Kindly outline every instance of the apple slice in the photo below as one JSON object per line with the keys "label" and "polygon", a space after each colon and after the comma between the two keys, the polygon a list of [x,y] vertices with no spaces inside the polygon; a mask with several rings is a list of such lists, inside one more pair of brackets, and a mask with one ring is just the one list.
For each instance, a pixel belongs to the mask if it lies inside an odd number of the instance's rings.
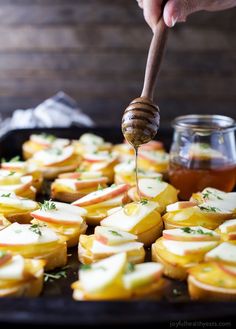
{"label": "apple slice", "polygon": [[226,273],[233,276],[234,277],[236,277],[236,266],[226,265],[227,264],[218,263],[217,265],[219,266],[221,270],[222,270]]}
{"label": "apple slice", "polygon": [[236,233],[236,219],[231,219],[233,220],[228,220],[224,222],[224,223],[219,226],[219,229],[221,233],[227,233],[225,234],[229,233],[234,232]]}
{"label": "apple slice", "polygon": [[84,216],[88,213],[85,209],[68,204],[60,202],[54,202],[53,200],[54,209],[47,210],[39,209],[37,210],[32,212],[31,215],[32,217],[37,219],[41,221],[67,225],[71,225],[80,223],[84,222],[81,216]]}
{"label": "apple slice", "polygon": [[96,240],[102,243],[110,246],[117,245],[118,245],[129,242],[134,241],[137,239],[137,236],[120,230],[115,228],[110,228],[99,226],[98,225],[95,229],[95,236]]}
{"label": "apple slice", "polygon": [[92,172],[88,171],[90,172],[78,172],[64,173],[59,175],[58,177],[61,178],[66,178],[79,179],[77,178],[84,179],[95,179],[103,177],[101,172]]}
{"label": "apple slice", "polygon": [[217,241],[213,241],[201,242],[203,241],[197,242],[179,241],[175,241],[164,239],[162,241],[163,246],[171,253],[175,255],[182,256],[184,256],[194,254],[198,254],[204,252],[206,252],[217,246],[218,242]]}
{"label": "apple slice", "polygon": [[42,227],[38,225],[37,226],[28,224],[19,224],[15,222],[7,227],[0,231],[0,246],[6,247],[7,246],[23,246],[31,244],[42,244],[46,243],[55,242],[59,240],[57,234],[52,230],[46,227]]}
{"label": "apple slice", "polygon": [[66,146],[70,143],[70,140],[68,139],[60,138],[56,138],[56,136],[48,134],[32,134],[30,137],[30,141],[31,141],[44,147],[50,147],[52,144],[56,146],[57,147],[62,148]]}
{"label": "apple slice", "polygon": [[205,260],[208,261],[219,261],[236,265],[236,245],[233,243],[228,242],[224,242],[218,246],[214,249],[209,252],[205,255]]}
{"label": "apple slice", "polygon": [[4,265],[12,259],[12,254],[8,253],[4,251],[0,251],[0,267]]}
{"label": "apple slice", "polygon": [[135,241],[129,242],[124,243],[115,245],[107,245],[96,240],[94,240],[93,243],[91,250],[92,254],[99,256],[104,258],[104,256],[107,257],[113,255],[111,254],[115,254],[124,252],[141,251],[139,250],[143,249],[143,243]]}
{"label": "apple slice", "polygon": [[161,181],[159,181],[159,179],[142,178],[141,180],[140,178],[138,184],[140,192],[143,197],[152,198],[153,198],[157,196],[163,192],[168,186],[168,183]]}
{"label": "apple slice", "polygon": [[33,157],[33,160],[38,161],[44,166],[49,166],[47,167],[59,165],[60,163],[64,162],[72,157],[74,150],[73,146],[68,146],[62,149],[56,148],[49,148],[35,153]]}
{"label": "apple slice", "polygon": [[221,236],[212,230],[199,226],[194,226],[196,227],[186,227],[174,229],[164,230],[163,233],[163,237],[168,240],[185,241],[219,241]]}
{"label": "apple slice", "polygon": [[0,266],[0,280],[22,280],[24,277],[24,275],[25,261],[23,257],[19,255],[15,255],[8,260],[8,262]]}
{"label": "apple slice", "polygon": [[25,176],[23,176],[19,178],[17,183],[15,184],[3,185],[2,184],[0,188],[2,193],[4,190],[4,193],[9,192],[21,193],[26,190],[30,187],[31,187],[33,181],[33,177],[29,175]]}
{"label": "apple slice", "polygon": [[157,150],[155,151],[163,150],[164,148],[164,147],[163,143],[159,141],[151,140],[151,141],[147,143],[140,146],[140,150],[149,151],[153,151]]}
{"label": "apple slice", "polygon": [[99,190],[98,190],[87,195],[79,199],[73,203],[73,205],[82,207],[96,204],[101,202],[106,201],[126,192],[129,188],[129,184],[120,184],[122,185],[113,186]]}
{"label": "apple slice", "polygon": [[87,145],[100,146],[104,144],[104,139],[101,137],[94,134],[88,133],[86,133],[82,135],[81,136],[79,140],[79,144],[80,143],[84,145]]}
{"label": "apple slice", "polygon": [[87,292],[92,293],[96,293],[101,291],[112,284],[114,282],[121,276],[124,271],[125,266],[127,261],[127,253],[120,253],[115,255],[88,266],[80,268],[79,273],[80,282],[83,289]]}
{"label": "apple slice", "polygon": [[106,184],[108,180],[108,178],[106,177],[101,177],[99,178],[93,179],[89,179],[77,180],[75,184],[77,189],[77,190],[87,188],[94,187],[98,187],[100,185]]}
{"label": "apple slice", "polygon": [[166,210],[166,212],[173,212],[188,208],[193,207],[197,205],[197,203],[189,201],[179,201],[181,202],[172,203],[174,204],[167,205]]}
{"label": "apple slice", "polygon": [[108,152],[102,151],[104,152],[100,152],[88,153],[83,155],[84,160],[92,163],[97,162],[102,162],[106,161],[111,162],[109,161],[115,160],[113,159],[117,157]]}
{"label": "apple slice", "polygon": [[12,171],[17,170],[15,171],[20,170],[24,170],[26,165],[26,162],[24,161],[17,161],[13,162],[2,162],[1,166],[3,169]]}
{"label": "apple slice", "polygon": [[169,155],[166,153],[162,151],[153,151],[141,150],[139,153],[139,157],[149,161],[152,163],[156,164],[157,163],[168,163],[169,161]]}
{"label": "apple slice", "polygon": [[163,265],[159,263],[150,262],[146,262],[148,263],[134,265],[134,268],[129,272],[125,274],[124,273],[123,280],[124,284],[127,289],[133,289],[141,287],[152,283],[157,281],[162,276],[163,270]]}

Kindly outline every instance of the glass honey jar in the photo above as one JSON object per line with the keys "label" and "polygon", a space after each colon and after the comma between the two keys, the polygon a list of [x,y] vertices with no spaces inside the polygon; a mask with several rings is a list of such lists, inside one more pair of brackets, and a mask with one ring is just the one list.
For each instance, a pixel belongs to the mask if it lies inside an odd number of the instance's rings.
{"label": "glass honey jar", "polygon": [[219,115],[187,115],[178,117],[173,121],[174,133],[170,154],[169,178],[171,183],[180,191],[179,194],[180,199],[187,200],[191,197],[192,193],[200,191],[207,187],[213,187],[228,192],[234,189],[236,181],[236,159],[235,136],[235,121],[231,118]]}

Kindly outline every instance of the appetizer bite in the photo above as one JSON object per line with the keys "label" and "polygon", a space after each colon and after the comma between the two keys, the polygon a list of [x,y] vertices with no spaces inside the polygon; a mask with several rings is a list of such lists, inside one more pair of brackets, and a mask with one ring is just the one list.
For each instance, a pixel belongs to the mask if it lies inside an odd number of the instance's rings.
{"label": "appetizer bite", "polygon": [[[125,183],[131,185],[131,186],[136,184],[135,160],[129,160],[129,161],[121,163],[115,166],[114,169],[115,174],[114,178],[114,182],[117,184],[121,184]],[[138,169],[138,178],[140,179],[145,178],[162,179],[162,174],[152,171],[148,170],[144,171],[145,170]]]}
{"label": "appetizer bite", "polygon": [[126,162],[131,161],[134,157],[134,150],[132,146],[129,143],[125,142],[123,143],[114,145],[112,150],[114,154],[116,154],[118,157],[119,162]]}
{"label": "appetizer bite", "polygon": [[121,184],[119,185],[113,185],[107,188],[100,188],[96,191],[89,194],[79,199],[73,203],[73,205],[85,208],[87,211],[86,222],[91,225],[98,225],[102,219],[107,216],[109,210],[115,207],[120,206],[129,201],[127,197],[127,192],[130,186],[126,184]]}
{"label": "appetizer bite", "polygon": [[155,296],[156,299],[161,297],[164,289],[166,285],[162,275],[163,268],[161,264],[153,263],[152,262],[134,265],[127,262],[127,253],[120,253],[90,265],[84,265],[80,267],[79,274],[79,281],[72,283],[73,295],[74,300],[112,300],[127,299],[143,297]]}
{"label": "appetizer bite", "polygon": [[142,198],[156,202],[158,202],[160,207],[160,212],[161,212],[165,211],[166,207],[167,206],[177,201],[178,199],[177,194],[178,196],[178,191],[171,185],[165,182],[161,181],[159,177],[157,178],[141,178],[138,180],[139,194],[136,187],[134,187],[129,191],[129,195],[132,200],[137,201],[140,199],[139,193],[140,194]]}
{"label": "appetizer bite", "polygon": [[169,163],[169,155],[165,152],[162,150],[157,150],[159,151],[153,150],[148,150],[144,148],[144,149],[139,150],[138,156],[139,154],[138,162],[139,168],[143,170],[150,170],[154,171],[167,175]]}
{"label": "appetizer bite", "polygon": [[23,224],[29,223],[32,219],[31,212],[39,208],[38,203],[32,200],[23,198],[18,196],[16,196],[16,194],[12,192],[8,192],[0,191],[0,213],[3,214],[8,221],[13,222],[17,222]]}
{"label": "appetizer bite", "polygon": [[93,172],[77,171],[75,172],[60,174],[58,178],[52,183],[51,188],[51,197],[57,200],[67,202],[73,202],[81,198],[90,193],[95,191],[99,188],[103,188],[107,187],[108,178],[103,176],[101,172]]}
{"label": "appetizer bite", "polygon": [[215,229],[226,220],[233,217],[233,213],[231,209],[226,207],[221,203],[215,203],[207,202],[198,205],[195,201],[187,201],[177,202],[173,204],[167,206],[166,210],[166,214],[162,217],[165,224],[166,229],[190,226],[201,226],[205,227],[209,229]]}
{"label": "appetizer bite", "polygon": [[76,154],[73,146],[67,146],[63,148],[48,148],[44,150],[35,153],[29,161],[30,164],[35,164],[42,173],[44,178],[50,179],[54,179],[61,173],[73,171],[77,168],[81,161],[80,157]]}
{"label": "appetizer bite", "polygon": [[40,226],[45,225],[54,231],[65,239],[68,247],[72,247],[78,244],[80,234],[86,233],[87,226],[83,218],[87,212],[85,209],[64,203],[58,202],[53,202],[50,200],[40,204],[40,209],[32,212],[31,211],[31,215],[34,219],[32,223]]}
{"label": "appetizer bite", "polygon": [[49,134],[42,133],[40,134],[32,134],[29,138],[29,140],[24,143],[22,147],[23,151],[23,155],[24,159],[28,159],[32,157],[36,152],[50,148],[57,148],[61,149],[65,147],[70,143],[69,139],[57,138],[56,136]]}
{"label": "appetizer bite", "polygon": [[43,177],[41,172],[37,167],[37,166],[33,164],[26,161],[20,161],[20,158],[21,157],[17,156],[7,161],[4,159],[2,159],[1,167],[3,170],[7,170],[11,172],[15,172],[20,174],[23,176],[31,175],[33,179],[32,184],[39,192],[41,189],[42,184],[43,180]]}
{"label": "appetizer bite", "polygon": [[157,238],[161,236],[163,226],[161,216],[159,212],[160,211],[160,207],[158,203],[146,200],[141,200],[143,201],[130,203],[118,209],[101,221],[101,225],[107,227],[119,229],[129,233],[134,234],[138,236],[138,241],[142,242],[146,247],[152,244]]}
{"label": "appetizer bite", "polygon": [[206,262],[193,267],[189,271],[188,284],[188,288],[191,298],[195,300],[222,301],[236,300],[236,244],[234,243],[225,242],[220,245],[206,254],[205,259]]}
{"label": "appetizer bite", "polygon": [[18,196],[30,199],[35,200],[36,194],[36,189],[33,185],[33,178],[31,175],[23,176],[19,173],[13,171],[1,170],[0,173],[0,190],[4,193],[14,193]]}
{"label": "appetizer bite", "polygon": [[79,241],[79,246],[78,250],[79,258],[80,262],[84,264],[89,264],[118,253],[125,252],[127,253],[127,258],[130,263],[141,263],[144,261],[145,253],[143,246],[143,243],[137,242],[137,236],[118,229],[112,228],[107,227],[97,226],[93,235],[81,235]]}
{"label": "appetizer bite", "polygon": [[159,238],[152,246],[152,260],[162,263],[164,267],[164,274],[170,278],[182,280],[186,279],[187,275],[187,270],[193,266],[203,261],[205,254],[210,250],[216,247],[219,243],[220,237],[217,233],[213,231],[200,226],[195,227],[188,227],[166,230],[163,231],[163,237]]}
{"label": "appetizer bite", "polygon": [[0,251],[8,251],[15,255],[18,254],[26,258],[31,258],[42,259],[46,261],[45,270],[51,270],[57,267],[60,267],[65,265],[67,261],[67,247],[66,243],[63,238],[58,236],[54,231],[49,228],[45,226],[41,226],[36,224],[23,224],[13,223],[0,231]]}
{"label": "appetizer bite", "polygon": [[236,240],[236,219],[232,219],[232,220],[225,221],[224,223],[219,226],[216,230],[217,233],[221,235],[221,239],[224,241],[231,240]]}
{"label": "appetizer bite", "polygon": [[24,296],[31,297],[37,297],[41,293],[43,286],[43,281],[45,261],[36,259],[26,259],[19,255],[14,255],[9,252],[0,251],[0,297],[20,297]]}
{"label": "appetizer bite", "polygon": [[106,151],[96,151],[92,153],[88,153],[83,154],[83,161],[81,164],[80,168],[81,170],[94,172],[98,171],[102,173],[102,175],[108,178],[108,183],[112,183],[114,180],[114,168],[117,163],[118,165],[118,159],[117,155]]}
{"label": "appetizer bite", "polygon": [[74,148],[75,146],[76,153],[82,155],[88,152],[105,151],[110,151],[112,147],[112,144],[104,141],[105,140],[101,137],[91,133],[86,133],[82,135],[81,136],[79,140],[74,140],[73,143]]}

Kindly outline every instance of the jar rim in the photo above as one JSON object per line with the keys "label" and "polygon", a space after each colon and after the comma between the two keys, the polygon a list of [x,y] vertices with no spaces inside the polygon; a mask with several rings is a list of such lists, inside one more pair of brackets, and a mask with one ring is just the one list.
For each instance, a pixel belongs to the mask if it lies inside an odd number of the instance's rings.
{"label": "jar rim", "polygon": [[172,127],[179,129],[189,129],[199,131],[220,131],[235,130],[236,128],[236,123],[234,119],[230,117],[222,115],[204,115],[193,114],[189,115],[185,115],[176,117],[172,122]]}

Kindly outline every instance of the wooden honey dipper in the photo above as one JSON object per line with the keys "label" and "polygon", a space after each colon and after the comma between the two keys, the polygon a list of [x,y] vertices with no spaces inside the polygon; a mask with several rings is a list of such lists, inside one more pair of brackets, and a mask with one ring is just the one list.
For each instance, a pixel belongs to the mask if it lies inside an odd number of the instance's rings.
{"label": "wooden honey dipper", "polygon": [[[155,137],[159,127],[160,115],[158,106],[153,103],[153,96],[156,79],[160,69],[161,62],[163,55],[168,33],[168,29],[165,23],[162,14],[155,28],[153,37],[149,49],[145,73],[145,75],[142,93],[140,97],[133,100],[125,110],[122,120],[122,131],[126,140],[136,149],[141,145],[146,143]],[[167,1],[163,1],[162,8],[164,8],[164,6]]]}

